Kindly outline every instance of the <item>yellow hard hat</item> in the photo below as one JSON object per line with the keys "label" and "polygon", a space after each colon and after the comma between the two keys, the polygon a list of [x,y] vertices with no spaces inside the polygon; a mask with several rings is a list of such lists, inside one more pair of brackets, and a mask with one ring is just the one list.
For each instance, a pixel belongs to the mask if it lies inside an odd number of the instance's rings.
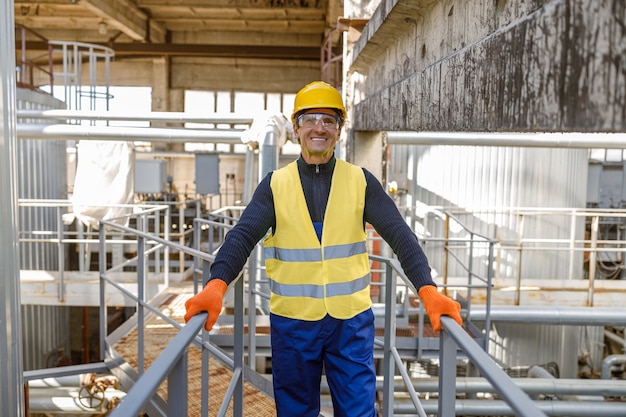
{"label": "yellow hard hat", "polygon": [[304,110],[319,108],[327,108],[336,109],[340,114],[341,120],[344,121],[346,116],[346,111],[339,91],[328,83],[321,81],[316,81],[308,84],[304,87],[296,94],[294,102],[294,109],[291,118],[294,123],[297,115]]}

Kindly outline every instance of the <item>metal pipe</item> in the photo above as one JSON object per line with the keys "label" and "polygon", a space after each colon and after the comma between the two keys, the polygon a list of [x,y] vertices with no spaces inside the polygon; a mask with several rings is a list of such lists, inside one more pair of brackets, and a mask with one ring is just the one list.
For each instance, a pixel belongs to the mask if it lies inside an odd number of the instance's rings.
{"label": "metal pipe", "polygon": [[[523,391],[530,395],[540,394],[551,395],[569,395],[592,396],[621,397],[626,395],[626,381],[622,380],[590,379],[562,379],[558,378],[548,379],[511,378],[513,382]],[[495,393],[496,391],[492,384],[484,377],[457,377],[455,381],[457,393],[473,394],[480,393]],[[424,393],[438,393],[438,378],[434,377],[410,379],[416,392]],[[407,392],[407,388],[399,375],[393,378],[393,391],[397,393]],[[327,381],[322,378],[321,392],[326,394],[330,393]],[[376,387],[379,391],[383,389],[383,378],[377,376]]]}
{"label": "metal pipe", "polygon": [[97,126],[72,125],[60,124],[55,125],[33,124],[18,124],[17,129],[17,135],[19,139],[79,140],[124,141],[171,142],[225,143],[241,144],[242,129],[198,129],[176,128]]}
{"label": "metal pipe", "polygon": [[251,116],[233,113],[219,113],[198,115],[194,115],[184,112],[156,112],[124,113],[104,111],[105,112],[89,111],[63,110],[47,110],[17,109],[17,118],[43,119],[56,120],[79,120],[102,121],[145,121],[181,123],[200,123],[223,124],[250,124],[254,118]]}
{"label": "metal pipe", "polygon": [[518,133],[514,132],[506,133],[474,132],[386,132],[389,144],[420,145],[444,145],[479,146],[503,146],[526,147],[567,148],[603,148],[626,149],[626,133],[586,133],[572,132],[558,133],[552,132]]}
{"label": "metal pipe", "polygon": [[[530,367],[528,371],[528,378],[535,379],[542,379],[552,381],[556,379],[553,375],[549,373],[547,369],[537,365],[535,365]],[[582,401],[577,395],[568,395],[566,396],[560,396],[559,400],[574,401]],[[535,395],[531,397],[535,400],[539,400],[539,395]],[[581,380],[575,383],[579,384],[583,384],[586,382]],[[604,397],[599,397],[598,400],[602,401]]]}
{"label": "metal pipe", "polygon": [[[527,307],[523,306],[491,306],[490,311],[490,318],[492,322],[503,322],[537,324],[581,325],[616,326],[622,326],[626,325],[626,309],[605,308],[597,307],[549,307],[531,306]],[[472,321],[484,321],[486,318],[486,306],[473,306],[469,316]]]}
{"label": "metal pipe", "polygon": [[625,354],[626,352],[626,339],[625,339],[610,331],[606,330],[605,329],[604,336],[607,338],[612,340],[613,341],[622,345],[622,350]]}
{"label": "metal pipe", "polygon": [[[534,403],[539,410],[550,416],[587,417],[591,416],[596,417],[623,417],[626,413],[626,404],[618,402],[599,402],[589,401],[585,402],[571,401],[536,401]],[[516,416],[515,412],[503,401],[499,400],[476,400],[456,399],[454,403],[455,415],[490,416]],[[412,403],[406,402],[397,402],[394,408],[394,415],[397,416],[401,414],[411,415],[415,416],[415,411]],[[422,404],[427,413],[437,415],[438,411],[437,400],[423,400]]]}
{"label": "metal pipe", "polygon": [[46,415],[84,415],[88,416],[101,415],[108,412],[108,406],[111,402],[124,398],[125,394],[123,391],[110,388],[97,393],[98,396],[89,397],[87,390],[78,386],[72,387],[42,388],[31,389],[29,392],[29,412]]}
{"label": "metal pipe", "polygon": [[622,354],[613,354],[615,355],[610,355],[606,357],[603,361],[602,366],[601,377],[606,380],[610,379],[611,371],[611,367],[616,364],[622,364],[626,363],[626,355]]}
{"label": "metal pipe", "polygon": [[0,262],[3,272],[0,278],[0,291],[2,298],[0,305],[0,339],[2,343],[0,350],[0,402],[3,414],[18,417],[25,416],[23,380],[22,339],[20,288],[20,274],[17,218],[18,214],[17,199],[18,190],[17,179],[18,168],[15,112],[16,100],[16,78],[14,28],[14,1],[5,1],[0,4],[0,197],[0,214],[2,218],[0,225]]}

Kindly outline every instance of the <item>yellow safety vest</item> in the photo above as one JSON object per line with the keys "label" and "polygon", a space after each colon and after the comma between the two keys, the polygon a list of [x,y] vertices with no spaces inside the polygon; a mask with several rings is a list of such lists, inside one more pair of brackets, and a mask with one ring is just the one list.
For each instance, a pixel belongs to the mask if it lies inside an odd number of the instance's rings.
{"label": "yellow safety vest", "polygon": [[370,267],[366,244],[366,234],[363,223],[366,182],[362,168],[337,159],[325,214],[321,242],[317,238],[302,189],[296,161],[274,172],[270,184],[273,193],[276,218],[276,230],[264,240],[267,273],[270,283],[270,312],[281,316],[303,320],[319,320],[327,314],[338,319],[349,319],[371,307],[370,286]]}

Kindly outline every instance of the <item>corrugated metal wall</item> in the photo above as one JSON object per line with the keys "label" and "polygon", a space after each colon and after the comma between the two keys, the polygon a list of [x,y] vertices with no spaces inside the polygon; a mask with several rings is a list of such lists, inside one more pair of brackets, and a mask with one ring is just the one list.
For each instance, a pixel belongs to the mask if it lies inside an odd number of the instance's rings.
{"label": "corrugated metal wall", "polygon": [[[18,139],[18,197],[32,199],[67,199],[66,144],[64,140]],[[46,306],[22,305],[22,311],[24,371],[54,366],[62,356],[70,354],[69,343],[69,308],[62,306]],[[20,270],[58,270],[58,252],[55,244],[35,243],[21,243],[20,248]],[[58,220],[56,208],[20,208],[19,210],[18,230],[22,231],[43,230],[57,230]],[[46,94],[28,90],[17,89],[17,109],[64,109],[63,103]],[[44,123],[44,120],[30,120],[18,119],[18,123]]]}
{"label": "corrugated metal wall", "polygon": [[[406,216],[417,230],[423,228],[426,220],[428,229],[437,236],[443,236],[443,222],[425,218],[419,204],[434,206],[457,207],[470,211],[480,211],[480,214],[458,215],[462,223],[473,231],[497,239],[515,242],[519,232],[519,217],[511,208],[523,207],[582,208],[586,207],[588,151],[583,149],[553,149],[510,147],[428,146],[391,145],[389,181],[395,180],[406,193],[400,206],[406,206]],[[521,268],[525,277],[549,279],[562,276],[570,262],[570,253],[562,253],[537,251],[524,253]],[[567,216],[547,217],[525,217],[523,235],[527,237],[554,239],[569,239],[571,235],[571,219]],[[513,277],[518,269],[519,258],[514,250],[502,255],[496,275],[500,277]],[[441,250],[433,250],[429,255],[435,269],[442,270],[441,258],[433,255]],[[584,218],[576,223],[575,237],[581,240],[584,236]],[[450,274],[462,274],[462,269],[451,267]],[[582,254],[573,262],[582,266]],[[576,272],[574,278],[582,278],[582,268]]]}
{"label": "corrugated metal wall", "polygon": [[[602,370],[604,328],[597,326],[575,326],[533,325],[502,323],[495,324],[490,334],[490,346],[489,353],[497,361],[509,368],[542,365],[552,362],[557,363],[561,378],[574,378],[579,377],[578,370],[593,370],[598,373]],[[589,368],[581,367],[579,363],[579,358],[582,363],[586,363]]]}
{"label": "corrugated metal wall", "polygon": [[[458,215],[459,220],[472,230],[492,238],[515,241],[519,233],[519,216],[504,209],[524,207],[586,208],[588,157],[588,151],[584,149],[563,149],[503,147],[439,146],[391,145],[388,179],[397,182],[402,195],[399,205],[405,209],[406,217],[417,231],[426,227],[433,236],[443,237],[444,222],[432,216],[426,216],[419,205],[454,207],[482,212],[480,214]],[[583,328],[576,326],[540,326],[510,325],[499,323],[493,332],[494,340],[490,350],[495,359],[508,366],[523,366],[546,363],[552,361],[558,363],[562,377],[574,377],[578,369],[577,358],[586,348],[599,368],[602,352],[595,347],[601,346],[603,334],[595,328]],[[522,276],[528,278],[556,279],[566,275],[571,261],[569,252],[524,252],[521,262],[516,251],[504,253],[497,266],[496,277],[514,279],[521,265]],[[569,216],[525,218],[523,235],[548,239],[569,239],[572,235],[572,222]],[[442,272],[443,264],[441,245],[429,243],[425,248],[434,270]],[[573,278],[582,278],[584,274],[582,252],[574,261],[575,269]],[[578,239],[584,239],[584,219],[578,219],[574,235]],[[449,264],[449,276],[464,276],[465,271]],[[485,253],[477,252],[474,258],[474,265],[485,264]],[[580,337],[585,329],[585,338]]]}

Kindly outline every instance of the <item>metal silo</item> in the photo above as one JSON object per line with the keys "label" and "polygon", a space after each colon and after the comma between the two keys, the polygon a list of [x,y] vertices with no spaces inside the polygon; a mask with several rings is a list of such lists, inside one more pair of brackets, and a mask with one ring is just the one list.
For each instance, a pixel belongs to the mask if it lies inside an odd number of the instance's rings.
{"label": "metal silo", "polygon": [[[18,140],[18,199],[67,199],[66,141],[22,138]],[[69,307],[58,305],[22,305],[22,326],[24,370],[29,370],[54,366],[69,355]],[[20,270],[47,271],[59,270],[58,247],[54,244],[36,242],[20,243]],[[19,207],[18,229],[21,233],[42,230],[58,230],[59,222],[56,207]],[[28,109],[64,109],[63,103],[44,93],[22,89],[17,89],[17,108],[21,110]],[[45,119],[31,120],[18,119],[18,123],[46,123]]]}

